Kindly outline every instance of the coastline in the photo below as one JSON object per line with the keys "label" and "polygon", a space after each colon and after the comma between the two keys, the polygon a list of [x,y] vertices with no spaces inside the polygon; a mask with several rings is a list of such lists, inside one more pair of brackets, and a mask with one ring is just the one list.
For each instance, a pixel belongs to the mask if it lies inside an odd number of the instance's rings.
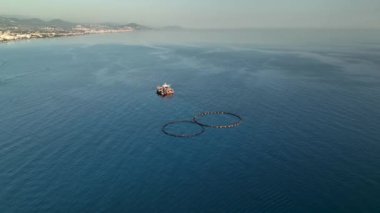
{"label": "coastline", "polygon": [[101,34],[120,33],[128,33],[136,31],[133,29],[120,29],[118,30],[96,30],[80,32],[56,32],[42,33],[38,32],[28,33],[11,33],[9,32],[5,34],[0,34],[0,44],[4,44],[12,42],[31,40],[38,39],[46,39],[53,38],[68,37],[81,36],[97,34]]}

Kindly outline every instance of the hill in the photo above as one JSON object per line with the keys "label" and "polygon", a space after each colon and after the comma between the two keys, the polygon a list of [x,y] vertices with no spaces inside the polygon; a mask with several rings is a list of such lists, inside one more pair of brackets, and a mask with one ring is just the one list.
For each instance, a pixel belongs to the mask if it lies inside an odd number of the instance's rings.
{"label": "hill", "polygon": [[141,25],[135,23],[123,24],[115,24],[111,23],[101,24],[91,24],[75,23],[66,21],[59,19],[54,19],[49,21],[45,21],[37,18],[30,18],[24,19],[20,18],[8,17],[0,16],[0,30],[11,30],[32,31],[44,29],[49,28],[60,30],[69,31],[79,25],[90,28],[94,26],[98,28],[101,27],[107,29],[118,29],[122,28],[129,27],[135,30],[148,30],[152,28]]}

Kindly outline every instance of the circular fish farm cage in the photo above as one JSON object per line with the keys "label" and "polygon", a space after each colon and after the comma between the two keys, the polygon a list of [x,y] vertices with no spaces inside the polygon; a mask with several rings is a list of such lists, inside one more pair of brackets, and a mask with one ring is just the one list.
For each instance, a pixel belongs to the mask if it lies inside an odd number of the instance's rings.
{"label": "circular fish farm cage", "polygon": [[[242,121],[242,117],[238,115],[233,113],[226,112],[220,111],[222,112],[203,112],[193,117],[193,122],[194,122],[202,126],[210,128],[234,128],[240,125]],[[203,121],[201,121],[201,119],[212,115],[216,115],[220,116],[221,115],[229,117],[233,119],[234,119],[234,121],[230,123],[226,124],[222,124],[218,125],[207,123]]]}
{"label": "circular fish farm cage", "polygon": [[[198,136],[204,133],[205,131],[205,127],[197,123],[190,120],[184,120],[180,121],[175,121],[169,122],[162,126],[162,129],[161,129],[164,134],[174,137],[183,138],[189,138]],[[187,134],[181,133],[175,133],[174,131],[170,131],[169,128],[174,125],[178,125],[185,124],[189,124],[197,126],[199,129],[199,130],[193,133],[185,133]]]}
{"label": "circular fish farm cage", "polygon": [[[206,127],[209,128],[217,128],[221,129],[234,128],[240,125],[242,121],[242,117],[238,115],[233,113],[226,112],[220,111],[222,112],[203,112],[197,115],[191,120],[187,120],[175,121],[169,122],[162,126],[162,129],[161,129],[163,133],[169,136],[183,138],[189,138],[198,136],[204,133]],[[179,132],[177,129],[176,131],[170,130],[170,128],[179,124],[179,125],[184,124],[189,124],[197,126],[200,129],[192,133],[185,133]],[[222,117],[226,120],[231,120],[226,124],[214,124],[210,118],[213,116]],[[202,119],[207,118],[205,117],[209,118],[209,121],[203,121]],[[188,129],[185,130],[188,131]]]}

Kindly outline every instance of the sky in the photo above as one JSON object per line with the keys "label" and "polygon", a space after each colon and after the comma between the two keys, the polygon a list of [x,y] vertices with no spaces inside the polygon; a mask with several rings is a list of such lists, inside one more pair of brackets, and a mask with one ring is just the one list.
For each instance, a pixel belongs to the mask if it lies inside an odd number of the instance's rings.
{"label": "sky", "polygon": [[125,23],[134,22],[155,27],[176,25],[193,28],[375,28],[380,29],[380,0],[0,0],[0,15],[20,15],[45,19],[51,19],[58,18],[70,21],[91,23],[98,22],[110,22]]}

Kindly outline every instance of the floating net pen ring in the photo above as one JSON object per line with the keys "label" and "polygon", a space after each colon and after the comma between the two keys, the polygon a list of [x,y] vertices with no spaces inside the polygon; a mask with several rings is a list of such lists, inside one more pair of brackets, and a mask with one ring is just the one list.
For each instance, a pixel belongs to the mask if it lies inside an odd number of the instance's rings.
{"label": "floating net pen ring", "polygon": [[[193,122],[194,122],[202,126],[212,128],[232,128],[236,127],[240,125],[242,121],[242,117],[236,114],[227,112],[203,112],[193,117]],[[234,117],[238,119],[238,121],[230,124],[224,125],[210,125],[203,123],[200,122],[199,119],[205,117],[209,115],[228,115]]]}
{"label": "floating net pen ring", "polygon": [[[169,122],[162,126],[162,129],[161,129],[164,134],[174,137],[185,138],[189,138],[198,136],[204,133],[205,131],[205,127],[193,121],[189,120],[184,120],[180,121],[175,121]],[[182,123],[188,123],[196,125],[200,127],[200,131],[192,134],[176,134],[171,132],[166,129],[168,126],[176,124],[180,124]]]}

